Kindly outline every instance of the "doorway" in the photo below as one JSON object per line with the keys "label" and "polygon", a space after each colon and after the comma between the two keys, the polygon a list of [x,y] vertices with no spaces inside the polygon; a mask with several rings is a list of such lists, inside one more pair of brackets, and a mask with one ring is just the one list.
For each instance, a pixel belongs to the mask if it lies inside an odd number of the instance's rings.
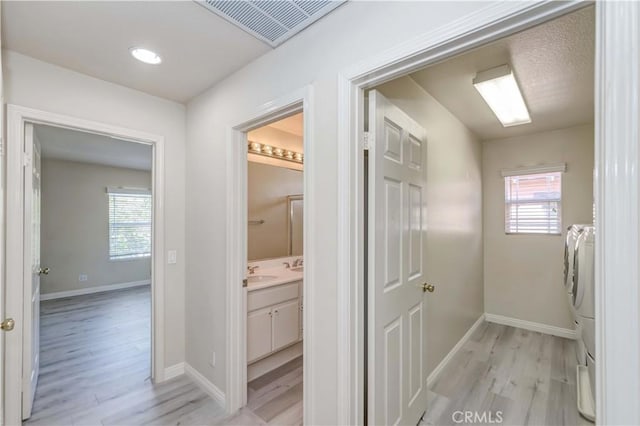
{"label": "doorway", "polygon": [[[11,105],[8,109],[8,159],[7,188],[12,197],[8,203],[7,226],[7,244],[21,249],[8,252],[7,312],[19,325],[6,338],[6,381],[5,422],[14,425],[40,412],[38,398],[42,395],[43,407],[50,398],[62,397],[47,393],[52,385],[46,381],[55,372],[65,375],[66,387],[73,395],[64,397],[73,404],[92,395],[89,388],[126,371],[135,371],[142,384],[164,379],[162,328],[163,262],[162,166],[159,161],[163,155],[162,137]],[[93,365],[74,378],[74,368]],[[113,367],[118,371],[108,372],[110,361],[122,357]],[[21,161],[10,161],[24,156],[27,167],[17,167]],[[96,404],[95,395],[85,402]],[[127,319],[124,324],[116,322],[118,318]],[[38,388],[39,366],[42,379]],[[40,258],[52,265],[40,264]],[[92,226],[93,219],[102,221]],[[123,380],[112,383],[122,386]]]}
{"label": "doorway", "polygon": [[[415,345],[426,339],[424,366],[433,411],[424,399],[425,422],[439,424],[453,421],[453,411],[479,410],[474,401],[496,394],[516,401],[527,392],[509,391],[491,372],[500,371],[520,386],[534,379],[549,386],[536,396],[540,401],[534,416],[550,423],[561,412],[568,424],[580,424],[583,404],[593,396],[560,400],[548,396],[559,389],[571,396],[584,387],[576,383],[576,367],[587,369],[586,354],[575,357],[574,344],[582,335],[574,327],[562,278],[565,227],[575,223],[592,223],[594,151],[593,75],[595,22],[593,8],[585,8],[377,85],[366,93],[370,178],[378,184],[369,185],[368,220],[376,220],[382,214],[381,223],[369,228],[369,249],[374,251],[367,260],[382,270],[369,269],[368,292],[379,293],[368,297],[370,340],[386,341],[393,332],[400,336],[416,329],[409,315],[400,315],[400,294],[393,301],[394,317],[384,317],[388,309],[382,300],[405,286],[410,307],[425,314],[421,332],[401,346],[405,354],[404,372],[399,367],[391,377],[404,377],[399,386],[383,373],[392,368],[373,364],[380,358],[391,359],[383,345],[369,344],[368,391],[380,399],[369,400],[369,416],[390,414],[408,416],[400,422],[417,422],[410,406],[414,392],[408,371]],[[502,124],[500,120],[513,120],[493,112],[477,87],[488,69],[517,79],[517,87],[526,101],[528,118]],[[522,370],[517,372],[476,346],[487,340],[494,340],[496,354],[501,346],[544,344],[554,352],[546,357],[554,364],[564,359],[566,367],[556,369],[551,378],[531,373],[526,360],[513,350]],[[428,179],[425,196],[415,209],[411,205],[420,184],[405,182],[398,171],[405,167],[419,168],[415,158],[423,138],[416,132],[407,132],[390,111],[418,120],[424,133]],[[414,265],[411,233],[415,231],[425,240],[414,239],[425,256],[420,282],[385,283],[384,271],[395,271],[386,264]],[[481,407],[495,419],[499,410],[508,424],[524,424],[524,413],[516,413],[505,400]],[[395,190],[400,219],[386,223],[392,209],[375,205],[376,199],[386,201]],[[393,239],[386,234],[396,223],[400,250],[389,250],[384,246]],[[418,284],[427,284],[427,307],[418,306]],[[484,378],[470,391],[464,379],[471,376]],[[385,385],[413,390],[404,394],[385,390]],[[410,278],[418,272],[410,269],[397,276]],[[546,64],[532,58],[544,50]],[[481,382],[495,378],[494,385],[484,388]],[[540,72],[542,67],[554,66],[555,73]],[[414,224],[414,217],[425,221],[424,229]],[[561,37],[565,44],[556,43],[550,34]],[[394,419],[382,418],[384,423],[394,423]]]}
{"label": "doorway", "polygon": [[[620,331],[628,326],[619,314],[622,309],[632,318],[633,328],[637,330],[637,299],[627,297],[637,293],[636,267],[637,247],[635,235],[629,240],[628,230],[637,228],[636,208],[625,200],[637,200],[637,181],[630,169],[621,166],[637,156],[635,137],[637,130],[637,104],[628,94],[629,81],[637,85],[637,60],[631,60],[632,66],[622,62],[616,63],[613,58],[626,57],[622,51],[635,48],[637,40],[635,36],[639,14],[637,5],[630,3],[596,4],[596,30],[595,147],[596,181],[594,186],[596,223],[600,225],[602,238],[596,242],[596,305],[603,317],[596,324],[596,344],[602,359],[597,367],[596,408],[599,423],[637,423],[638,411],[630,408],[638,398],[638,375],[629,375],[619,362],[619,353],[624,353],[625,362],[637,371],[638,361],[637,350],[625,349]],[[363,280],[362,216],[348,213],[362,210],[362,152],[364,127],[361,120],[365,90],[413,71],[498,39],[590,5],[576,2],[562,4],[540,3],[526,7],[499,11],[488,8],[472,20],[461,20],[446,28],[439,29],[395,51],[384,51],[365,63],[345,70],[339,80],[339,114],[341,121],[339,144],[341,157],[340,178],[350,183],[341,198],[340,228],[349,234],[341,242],[339,252],[344,258],[340,268],[341,301],[350,311],[342,317],[339,352],[345,354],[340,360],[340,371],[349,372],[344,395],[356,395],[340,405],[341,418],[348,422],[362,422],[363,392],[362,361],[364,354],[361,322],[363,307],[361,303]],[[613,109],[629,112],[622,115],[606,113]],[[620,174],[607,174],[605,170],[626,170]],[[618,260],[605,254],[612,250]]]}
{"label": "doorway", "polygon": [[303,376],[303,324],[304,220],[304,142],[303,113],[297,113],[248,132],[247,179],[247,325],[247,407],[263,421],[281,424],[302,424]]}
{"label": "doorway", "polygon": [[[227,217],[229,224],[227,235],[228,271],[227,304],[234,309],[228,309],[227,348],[228,372],[226,398],[227,412],[232,415],[248,404],[248,382],[265,372],[288,363],[290,367],[302,371],[302,403],[296,403],[297,416],[304,416],[306,412],[303,408],[312,392],[312,382],[309,378],[314,364],[314,353],[309,350],[313,345],[313,323],[310,312],[313,308],[313,286],[310,272],[314,266],[314,258],[311,249],[314,239],[314,230],[305,227],[300,238],[300,225],[309,222],[313,216],[314,195],[309,190],[313,173],[310,167],[304,166],[301,191],[296,189],[280,195],[281,211],[285,216],[278,214],[278,221],[286,227],[278,234],[282,252],[275,256],[291,258],[272,262],[253,269],[254,274],[249,274],[248,266],[257,266],[248,261],[248,233],[254,231],[267,224],[266,217],[248,217],[248,161],[251,150],[251,132],[282,120],[294,121],[302,137],[296,135],[297,144],[302,143],[302,149],[294,149],[281,146],[274,142],[266,150],[267,155],[251,154],[253,159],[262,158],[272,161],[275,148],[284,148],[282,154],[287,156],[287,149],[294,161],[278,161],[288,165],[287,169],[295,168],[299,177],[304,159],[313,155],[311,116],[311,89],[306,87],[291,94],[271,101],[248,118],[235,121],[236,125],[229,130],[230,155],[228,165]],[[286,269],[290,273],[300,277],[297,282],[281,288],[288,294],[285,303],[287,308],[279,312],[281,320],[294,327],[279,328],[287,331],[278,335],[258,351],[252,353],[255,366],[249,366],[248,353],[257,349],[248,347],[248,312],[263,312],[248,306],[248,290],[248,275],[260,276],[262,267],[264,271],[276,266]],[[269,345],[268,353],[274,352],[273,341],[280,349],[274,358],[263,353]],[[307,302],[304,309],[300,309],[299,301],[303,296]],[[273,331],[272,321],[267,321],[269,330]],[[296,323],[304,326],[302,331],[295,327]],[[265,358],[255,357],[255,353],[261,353]],[[290,247],[294,255],[288,256]],[[302,221],[298,220],[301,211]],[[278,150],[275,157],[280,158]],[[284,321],[285,315],[290,320]]]}

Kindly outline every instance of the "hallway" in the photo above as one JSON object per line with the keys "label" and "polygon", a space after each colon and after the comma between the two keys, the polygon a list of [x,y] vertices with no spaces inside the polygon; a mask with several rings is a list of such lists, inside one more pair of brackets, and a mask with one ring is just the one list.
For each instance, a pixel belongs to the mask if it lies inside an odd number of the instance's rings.
{"label": "hallway", "polygon": [[32,416],[24,425],[66,425],[165,424],[198,425],[223,416],[225,411],[185,375],[155,386],[150,379],[150,287],[144,286],[134,288],[41,302],[41,350],[40,373]]}

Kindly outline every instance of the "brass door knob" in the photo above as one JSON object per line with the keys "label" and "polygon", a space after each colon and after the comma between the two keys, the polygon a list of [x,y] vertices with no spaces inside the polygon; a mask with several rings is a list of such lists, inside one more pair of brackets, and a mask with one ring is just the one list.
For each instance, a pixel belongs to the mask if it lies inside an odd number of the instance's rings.
{"label": "brass door knob", "polygon": [[39,268],[38,273],[40,275],[48,275],[50,271],[50,268],[46,267],[44,268]]}
{"label": "brass door knob", "polygon": [[425,282],[422,286],[423,292],[428,292],[432,293],[435,291],[435,287],[433,284],[429,284]]}
{"label": "brass door knob", "polygon": [[0,329],[4,330],[5,331],[11,331],[14,329],[15,323],[14,319],[12,318],[8,318],[6,319],[0,323]]}

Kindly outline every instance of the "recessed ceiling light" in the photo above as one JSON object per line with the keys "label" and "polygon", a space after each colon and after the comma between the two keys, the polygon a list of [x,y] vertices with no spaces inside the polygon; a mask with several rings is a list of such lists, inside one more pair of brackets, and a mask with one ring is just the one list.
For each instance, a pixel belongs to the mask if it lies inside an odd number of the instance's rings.
{"label": "recessed ceiling light", "polygon": [[487,103],[503,126],[506,127],[529,123],[531,120],[528,110],[519,87],[512,71],[509,65],[503,65],[498,67],[477,73],[473,83],[475,87]]}
{"label": "recessed ceiling light", "polygon": [[162,58],[156,53],[150,50],[143,48],[137,47],[133,47],[129,49],[132,56],[138,60],[145,63],[154,65],[162,63]]}

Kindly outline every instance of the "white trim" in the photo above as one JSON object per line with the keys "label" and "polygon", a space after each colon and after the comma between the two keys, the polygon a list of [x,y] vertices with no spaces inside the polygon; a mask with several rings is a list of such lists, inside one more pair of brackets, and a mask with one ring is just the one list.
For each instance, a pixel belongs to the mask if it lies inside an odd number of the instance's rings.
{"label": "white trim", "polygon": [[14,105],[7,105],[6,184],[6,246],[12,248],[6,252],[6,283],[5,316],[14,318],[18,326],[10,333],[5,333],[5,367],[4,424],[21,424],[22,359],[23,315],[23,203],[23,181],[22,160],[25,122],[39,123],[105,135],[121,139],[152,145],[153,151],[152,189],[154,196],[153,246],[152,269],[152,299],[151,374],[154,382],[162,382],[164,378],[164,355],[165,351],[164,338],[165,329],[164,324],[164,263],[164,232],[165,228],[164,213],[164,180],[165,176],[164,159],[164,137],[158,135],[61,114]]}
{"label": "white trim", "polygon": [[209,395],[212,399],[218,403],[223,407],[226,406],[226,398],[225,393],[207,379],[188,363],[184,363],[184,373],[190,378]]}
{"label": "white trim", "polygon": [[363,153],[360,142],[363,138],[364,90],[432,64],[523,30],[593,3],[579,1],[559,2],[537,1],[533,2],[496,2],[489,6],[392,48],[347,69],[338,75],[338,153],[338,229],[337,266],[338,354],[337,381],[340,385],[336,396],[337,418],[339,424],[363,424],[362,408],[364,387],[362,363],[363,356],[362,316],[363,308],[362,292],[363,284],[363,196],[362,179]]}
{"label": "white trim", "polygon": [[185,374],[185,365],[184,361],[179,363],[175,364],[164,369],[164,376],[165,380],[169,380],[183,375]]}
{"label": "white trim", "polygon": [[509,169],[505,169],[501,170],[501,176],[504,177],[532,174],[550,173],[557,172],[566,172],[566,163],[563,163],[555,165],[542,165],[538,166],[524,167]]}
{"label": "white trim", "polygon": [[436,367],[430,373],[427,378],[427,388],[431,388],[433,386],[449,363],[469,339],[478,328],[485,320],[485,315],[481,314],[475,322]]}
{"label": "white trim", "polygon": [[143,286],[152,284],[150,279],[139,281],[111,284],[84,288],[80,289],[48,293],[41,294],[40,300],[43,301],[77,296],[111,291],[136,287]]}
{"label": "white trim", "polygon": [[315,221],[315,208],[314,173],[316,160],[313,138],[313,86],[307,86],[285,96],[265,103],[251,113],[232,121],[227,131],[227,213],[226,251],[228,255],[226,303],[227,308],[226,361],[226,410],[229,415],[247,404],[246,320],[246,289],[241,286],[247,267],[246,233],[247,229],[247,200],[246,187],[247,165],[247,132],[251,130],[298,112],[304,112],[304,151],[305,155],[304,174],[304,243],[305,265],[303,279],[303,291],[305,295],[303,353],[303,408],[305,424],[314,424],[312,406],[316,393],[313,386],[315,377],[323,373],[316,369],[316,352],[309,349],[314,347],[313,331],[317,326],[314,320],[314,296],[315,292],[314,277],[315,264],[314,247],[317,233],[323,227]]}
{"label": "white trim", "polygon": [[542,333],[569,339],[575,340],[579,337],[575,330],[529,321],[519,319],[495,314],[485,313],[485,318],[487,322],[490,322]]}
{"label": "white trim", "polygon": [[595,163],[595,194],[596,205],[595,222],[597,237],[595,241],[596,337],[596,424],[611,425],[640,424],[640,302],[640,273],[638,261],[640,254],[639,216],[640,212],[640,151],[638,146],[640,137],[640,57],[636,54],[640,48],[640,2],[596,2],[596,102],[595,125],[596,144]]}

